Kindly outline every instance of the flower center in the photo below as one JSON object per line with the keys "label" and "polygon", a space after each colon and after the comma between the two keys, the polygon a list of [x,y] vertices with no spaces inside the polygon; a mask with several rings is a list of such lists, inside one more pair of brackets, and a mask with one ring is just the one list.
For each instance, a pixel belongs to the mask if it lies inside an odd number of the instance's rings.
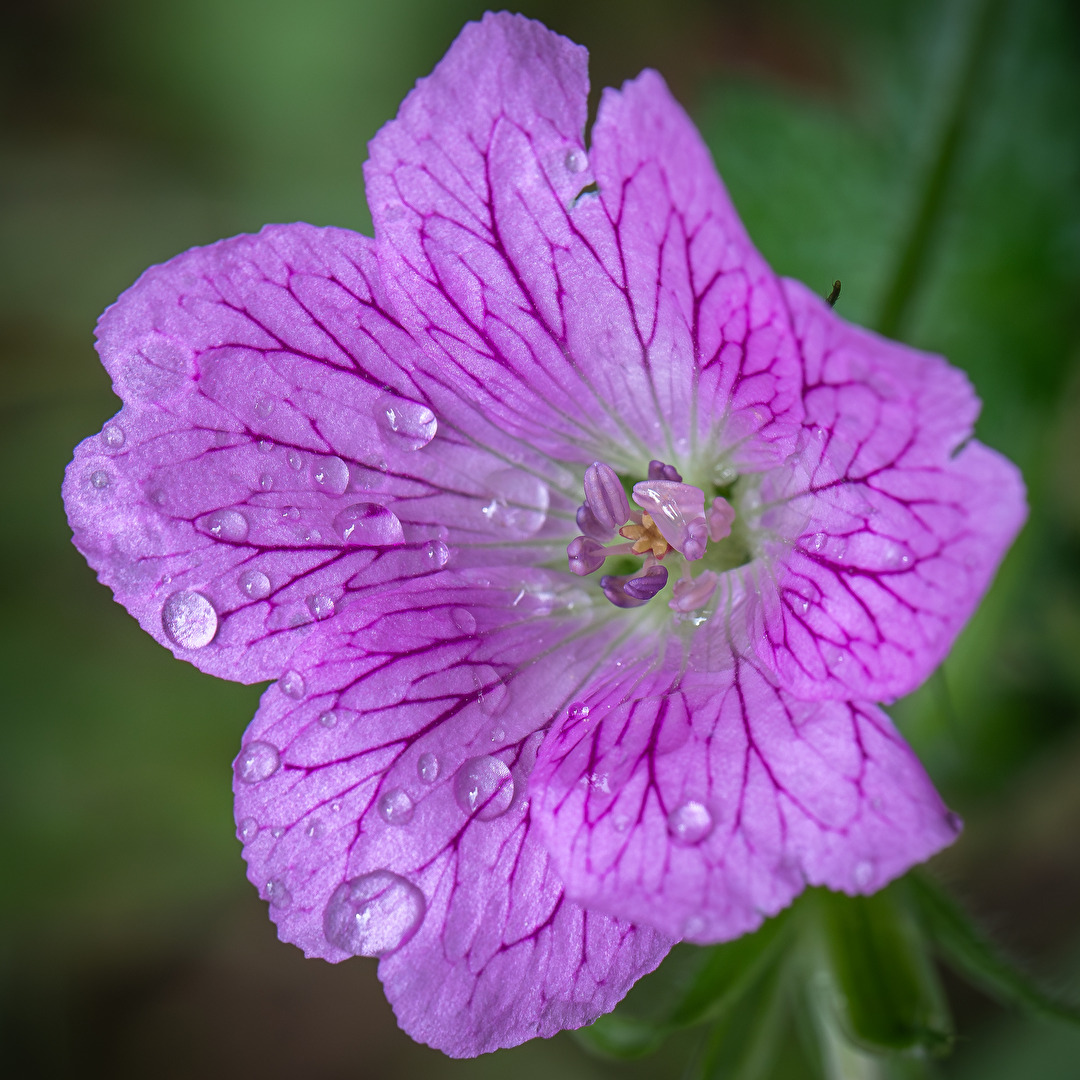
{"label": "flower center", "polygon": [[[630,574],[602,576],[600,586],[608,600],[617,606],[627,608],[645,605],[667,585],[669,573],[662,561],[673,552],[682,557],[681,576],[675,584],[669,608],[685,613],[703,607],[711,598],[719,581],[716,571],[705,569],[695,576],[691,564],[704,558],[710,542],[716,544],[730,535],[736,514],[730,503],[721,496],[714,497],[707,511],[704,490],[685,483],[674,467],[656,460],[649,463],[648,479],[633,485],[633,498],[640,510],[632,509],[621,479],[610,465],[595,461],[586,471],[584,479],[585,502],[578,509],[576,519],[581,532],[566,549],[571,572],[583,576],[594,573],[612,556],[642,557],[641,565]],[[626,542],[612,544],[616,531]]]}

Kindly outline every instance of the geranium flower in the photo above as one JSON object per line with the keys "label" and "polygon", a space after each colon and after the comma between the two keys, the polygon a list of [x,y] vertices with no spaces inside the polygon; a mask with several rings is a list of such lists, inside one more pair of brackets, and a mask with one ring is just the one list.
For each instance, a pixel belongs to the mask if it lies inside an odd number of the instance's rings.
{"label": "geranium flower", "polygon": [[497,14],[469,26],[373,141],[365,175],[377,240],[332,228],[277,226],[188,252],[149,270],[101,317],[98,348],[124,405],[102,432],[78,446],[64,489],[76,545],[146,631],[201,670],[246,683],[272,679],[235,763],[236,817],[249,872],[283,938],[328,961],[372,955],[402,1027],[452,1055],[471,1055],[593,1021],[661,960],[674,939],[716,943],[751,930],[810,884],[869,893],[951,841],[959,827],[877,702],[912,691],[941,660],[980,597],[1026,512],[1017,469],[970,437],[978,405],[966,378],[941,360],[848,325],[801,284],[776,278],[749,242],[697,133],[654,71],[605,94],[586,150],[586,50],[517,15]]}

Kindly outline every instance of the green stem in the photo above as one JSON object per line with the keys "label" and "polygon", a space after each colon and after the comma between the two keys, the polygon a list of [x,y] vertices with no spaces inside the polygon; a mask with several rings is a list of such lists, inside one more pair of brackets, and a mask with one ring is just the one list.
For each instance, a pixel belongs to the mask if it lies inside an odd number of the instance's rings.
{"label": "green stem", "polygon": [[961,146],[970,123],[973,101],[983,58],[986,53],[996,16],[1001,5],[1000,0],[976,0],[959,75],[923,181],[921,196],[914,213],[910,230],[876,321],[876,328],[885,336],[896,337],[909,317],[911,305],[924,274],[931,246],[931,238],[938,226]]}

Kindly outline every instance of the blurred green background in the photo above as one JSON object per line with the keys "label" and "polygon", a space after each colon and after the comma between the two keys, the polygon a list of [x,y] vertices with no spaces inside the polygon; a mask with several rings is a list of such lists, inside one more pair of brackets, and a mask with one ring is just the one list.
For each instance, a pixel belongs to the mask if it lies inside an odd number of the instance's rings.
{"label": "blurred green background", "polygon": [[[95,316],[146,267],[188,247],[281,220],[371,229],[360,177],[366,142],[482,4],[453,0],[6,0],[0,5],[0,436],[3,488],[0,684],[4,687],[0,761],[0,945],[3,1063],[10,1076],[495,1077],[678,1076],[677,1051],[629,1069],[596,1061],[566,1035],[473,1062],[450,1062],[399,1033],[369,960],[329,967],[280,943],[246,879],[231,819],[230,765],[259,693],[202,676],[145,637],[71,548],[58,488],[74,443],[97,430],[117,406],[90,344]],[[946,355],[969,372],[985,403],[978,435],[1020,462],[1030,488],[1032,519],[942,673],[892,711],[968,829],[936,869],[1004,944],[1053,985],[1080,986],[1080,18],[1065,0],[855,3],[539,0],[521,8],[590,48],[596,88],[656,66],[698,121],[751,233],[774,266],[824,293],[841,278],[840,313]],[[958,983],[949,983],[962,1038],[940,1076],[987,1079],[1080,1077],[1080,1035],[1007,1013]]]}

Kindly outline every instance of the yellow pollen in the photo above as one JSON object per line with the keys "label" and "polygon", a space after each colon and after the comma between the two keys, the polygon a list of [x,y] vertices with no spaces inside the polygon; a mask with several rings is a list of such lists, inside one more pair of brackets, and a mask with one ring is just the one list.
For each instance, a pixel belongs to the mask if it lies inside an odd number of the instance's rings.
{"label": "yellow pollen", "polygon": [[642,555],[651,552],[658,560],[663,559],[669,549],[669,545],[660,532],[649,514],[645,511],[642,515],[642,525],[630,524],[623,526],[620,530],[620,535],[627,539],[635,542],[632,550],[635,554]]}

